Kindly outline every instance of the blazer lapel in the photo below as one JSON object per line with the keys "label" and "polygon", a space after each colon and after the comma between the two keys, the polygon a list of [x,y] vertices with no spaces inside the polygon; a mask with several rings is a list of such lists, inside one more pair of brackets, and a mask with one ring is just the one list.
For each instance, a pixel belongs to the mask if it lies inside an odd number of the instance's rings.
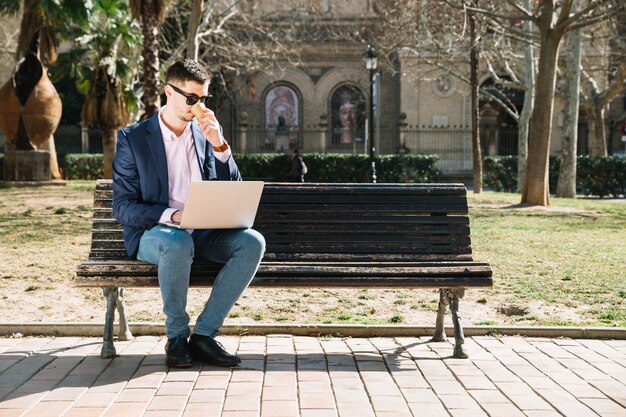
{"label": "blazer lapel", "polygon": [[155,113],[149,120],[147,124],[147,133],[146,141],[147,145],[150,150],[155,162],[155,166],[158,167],[157,171],[157,175],[162,187],[161,189],[165,191],[166,199],[168,199],[169,191],[168,176],[167,161],[163,142],[163,138],[158,119],[160,113]]}
{"label": "blazer lapel", "polygon": [[192,135],[194,142],[199,165],[203,180],[209,180],[207,173],[205,169],[206,156],[207,146],[207,141],[204,137],[198,123],[194,120],[191,125],[192,129]]}

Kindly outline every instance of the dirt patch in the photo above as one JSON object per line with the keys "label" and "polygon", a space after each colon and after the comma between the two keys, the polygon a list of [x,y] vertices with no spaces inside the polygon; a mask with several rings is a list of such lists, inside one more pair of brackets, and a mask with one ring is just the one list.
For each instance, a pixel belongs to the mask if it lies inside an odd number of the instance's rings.
{"label": "dirt patch", "polygon": [[576,215],[584,217],[595,218],[600,217],[602,214],[574,207],[545,206],[524,204],[516,204],[512,205],[508,204],[481,204],[480,207],[490,209],[515,210],[525,212],[536,212],[556,214],[561,214]]}

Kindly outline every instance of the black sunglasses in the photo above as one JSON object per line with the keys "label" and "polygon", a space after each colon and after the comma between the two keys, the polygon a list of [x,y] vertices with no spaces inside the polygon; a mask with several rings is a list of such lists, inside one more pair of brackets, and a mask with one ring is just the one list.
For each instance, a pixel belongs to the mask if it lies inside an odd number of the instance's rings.
{"label": "black sunglasses", "polygon": [[198,101],[202,101],[205,105],[208,105],[209,101],[212,96],[213,95],[209,94],[205,96],[200,97],[194,94],[188,94],[183,91],[177,87],[173,85],[168,83],[167,85],[168,85],[173,88],[176,92],[180,94],[186,98],[186,104],[189,105],[193,105],[197,103]]}

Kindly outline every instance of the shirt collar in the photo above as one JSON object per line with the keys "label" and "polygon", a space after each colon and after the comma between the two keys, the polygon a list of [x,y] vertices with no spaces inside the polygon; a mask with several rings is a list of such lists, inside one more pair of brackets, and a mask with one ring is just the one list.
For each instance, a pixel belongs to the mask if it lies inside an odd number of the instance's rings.
{"label": "shirt collar", "polygon": [[189,122],[187,123],[185,128],[183,132],[180,136],[176,136],[176,134],[169,129],[163,121],[162,114],[166,106],[163,106],[159,111],[159,119],[158,117],[160,127],[162,134],[163,140],[167,142],[172,142],[176,141],[180,139],[186,139],[189,135],[191,127],[191,123]]}

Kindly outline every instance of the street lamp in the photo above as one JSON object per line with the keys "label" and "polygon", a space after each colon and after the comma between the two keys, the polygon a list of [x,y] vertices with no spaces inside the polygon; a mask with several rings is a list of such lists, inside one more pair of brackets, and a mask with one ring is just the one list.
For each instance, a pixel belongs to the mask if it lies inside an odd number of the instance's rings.
{"label": "street lamp", "polygon": [[377,56],[374,47],[368,44],[367,50],[364,57],[366,65],[366,69],[369,71],[370,81],[370,100],[369,115],[368,128],[369,150],[369,157],[371,165],[370,179],[372,183],[376,183],[375,149],[374,138],[374,77],[377,67]]}

